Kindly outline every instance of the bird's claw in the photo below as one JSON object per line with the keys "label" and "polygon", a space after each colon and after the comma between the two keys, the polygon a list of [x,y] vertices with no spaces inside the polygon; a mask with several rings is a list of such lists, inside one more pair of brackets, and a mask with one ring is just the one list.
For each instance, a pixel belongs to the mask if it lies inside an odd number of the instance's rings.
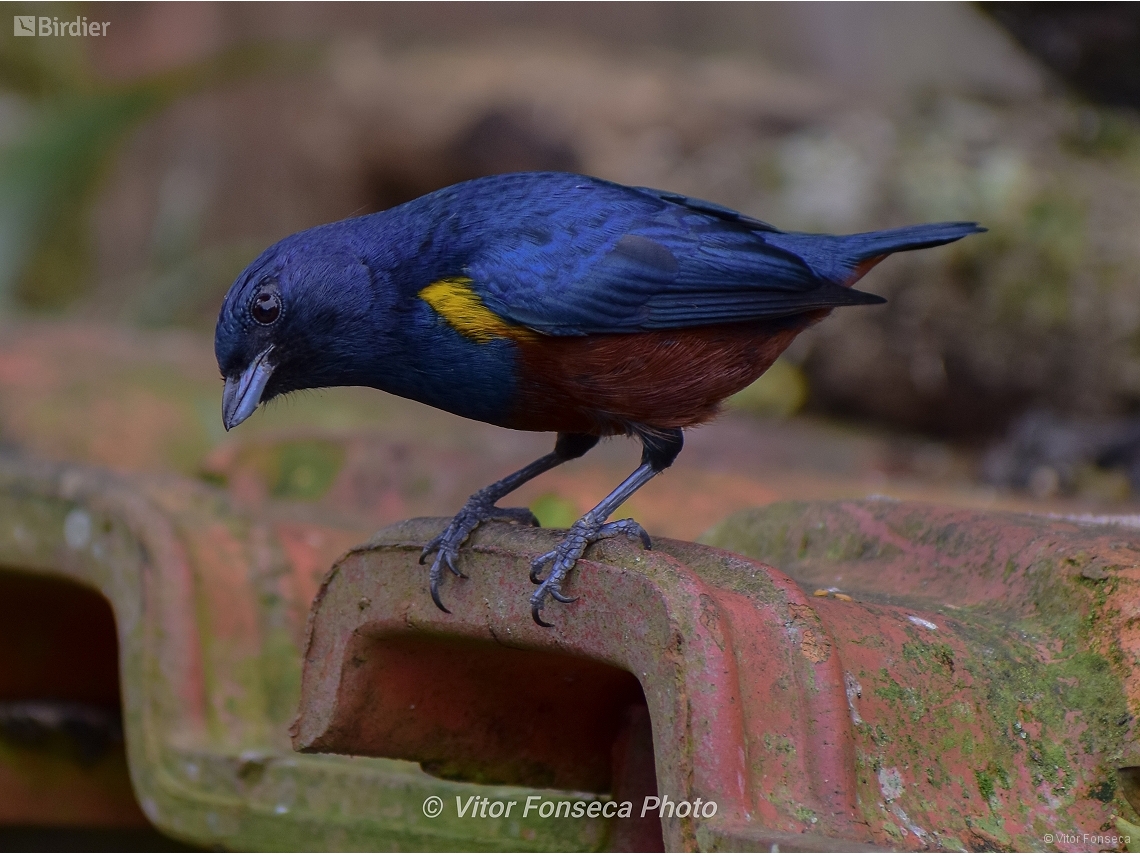
{"label": "bird's claw", "polygon": [[[433,574],[440,568],[441,562],[445,563],[453,574],[462,578],[467,578],[464,574],[456,568],[455,563],[458,553],[458,543],[453,545],[448,540],[446,536],[453,530],[454,522],[447,530],[434,538],[424,547],[419,558],[419,564],[423,565],[430,554],[436,552],[436,558],[432,565]],[[466,540],[466,535],[462,538]]]}
{"label": "bird's claw", "polygon": [[429,586],[431,597],[436,606],[445,613],[451,614],[450,610],[445,607],[441,600],[438,588],[439,579],[434,573],[430,578]]}
{"label": "bird's claw", "polygon": [[431,553],[436,553],[429,574],[429,586],[432,599],[440,610],[451,613],[442,603],[439,592],[439,585],[442,580],[444,565],[458,578],[468,578],[457,566],[459,549],[472,533],[481,523],[489,521],[504,521],[539,527],[539,521],[529,508],[498,508],[490,501],[477,495],[472,497],[452,520],[445,530],[431,540],[423,549],[418,562],[423,565]]}
{"label": "bird's claw", "polygon": [[[579,598],[562,594],[561,587],[567,576],[590,545],[598,541],[624,534],[632,540],[640,540],[646,549],[652,548],[651,540],[641,525],[631,518],[608,523],[595,522],[585,517],[573,525],[561,543],[554,549],[533,560],[531,564],[530,580],[539,587],[529,599],[533,619],[539,626],[548,627],[553,625],[542,620],[541,615],[548,596],[558,602],[565,604],[573,602]],[[552,567],[544,580],[539,575],[543,567],[549,562]]]}
{"label": "bird's claw", "polygon": [[431,541],[421,554],[420,563],[423,564],[425,558],[433,549],[437,552],[429,573],[429,586],[432,599],[439,609],[450,615],[450,611],[442,603],[439,592],[439,585],[442,580],[444,565],[456,576],[463,578],[467,577],[454,565],[457,557],[457,546],[453,546],[445,542],[442,534]]}

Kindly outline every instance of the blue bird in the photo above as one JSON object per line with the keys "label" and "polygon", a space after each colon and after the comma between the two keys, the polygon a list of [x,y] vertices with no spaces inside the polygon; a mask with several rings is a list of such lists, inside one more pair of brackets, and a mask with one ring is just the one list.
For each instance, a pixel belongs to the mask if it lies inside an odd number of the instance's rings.
{"label": "blue bird", "polygon": [[540,625],[547,598],[573,602],[562,590],[567,575],[592,542],[619,535],[651,543],[643,528],[631,519],[608,521],[611,514],[639,488],[673,463],[683,444],[683,429],[713,419],[721,402],[759,377],[800,332],[838,307],[885,302],[850,287],[888,254],[946,244],[983,229],[973,222],[940,223],[843,236],[787,232],[719,205],[673,193],[623,185],[580,175],[548,172],[498,175],[456,184],[386,211],[309,229],[272,245],[239,276],[224,299],[216,329],[215,352],[224,381],[223,418],[227,431],[248,418],[261,403],[294,390],[347,385],[370,386],[475,420],[514,429],[557,432],[554,451],[472,495],[446,529],[426,546],[420,562],[435,553],[428,578],[433,601],[446,612],[438,591],[445,567],[458,576],[459,549],[480,522],[502,520],[538,525],[529,509],[497,507],[497,501],[543,472],[586,453],[605,435],[636,435],[644,447],[640,466],[571,528],[557,547],[532,562],[532,616]]}

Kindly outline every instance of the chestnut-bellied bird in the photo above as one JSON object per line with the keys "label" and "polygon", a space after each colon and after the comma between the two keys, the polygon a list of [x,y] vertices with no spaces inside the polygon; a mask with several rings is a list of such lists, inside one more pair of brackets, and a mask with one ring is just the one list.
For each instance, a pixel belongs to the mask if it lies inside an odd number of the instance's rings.
{"label": "chestnut-bellied bird", "polygon": [[215,352],[224,381],[223,418],[227,431],[250,416],[260,403],[299,389],[352,385],[373,387],[469,418],[518,430],[557,432],[554,451],[472,495],[447,528],[425,546],[420,563],[434,552],[429,578],[432,599],[445,611],[439,592],[444,566],[459,577],[458,550],[478,524],[493,519],[539,524],[526,508],[499,508],[496,503],[525,482],[590,450],[603,436],[632,434],[643,443],[641,465],[572,526],[556,548],[532,561],[532,616],[540,625],[547,598],[572,602],[561,590],[568,574],[591,543],[620,534],[651,544],[646,532],[632,519],[609,522],[610,515],[637,490],[672,463],[683,446],[683,429],[712,419],[721,401],[758,378],[799,333],[837,307],[885,302],[850,286],[890,253],[943,245],[984,229],[969,222],[939,223],[842,236],[787,232],[719,205],[686,196],[565,173],[538,172],[490,176],[454,185],[382,212],[308,229],[272,245],[241,274],[224,299],[216,329]]}

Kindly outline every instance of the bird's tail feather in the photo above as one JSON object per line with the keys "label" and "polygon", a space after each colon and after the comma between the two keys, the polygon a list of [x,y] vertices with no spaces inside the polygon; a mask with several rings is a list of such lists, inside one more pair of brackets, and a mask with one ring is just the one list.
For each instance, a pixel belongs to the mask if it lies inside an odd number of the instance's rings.
{"label": "bird's tail feather", "polygon": [[947,222],[912,226],[880,231],[837,236],[784,232],[762,234],[766,243],[792,253],[802,259],[817,276],[841,285],[851,285],[880,260],[892,253],[938,246],[956,241],[971,234],[987,231],[974,222]]}

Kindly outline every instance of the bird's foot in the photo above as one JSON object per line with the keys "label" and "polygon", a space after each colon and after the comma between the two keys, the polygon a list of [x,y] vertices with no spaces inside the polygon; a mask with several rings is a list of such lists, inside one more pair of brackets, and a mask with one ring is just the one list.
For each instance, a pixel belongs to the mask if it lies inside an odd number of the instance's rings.
{"label": "bird's foot", "polygon": [[456,577],[467,578],[456,566],[459,549],[472,533],[481,523],[491,521],[506,521],[539,527],[539,521],[528,508],[499,508],[489,499],[477,494],[472,496],[452,520],[446,529],[430,541],[421,552],[419,561],[421,565],[435,551],[435,558],[430,569],[429,578],[431,596],[437,607],[446,613],[451,613],[442,603],[438,592],[445,565]]}
{"label": "bird's foot", "polygon": [[[540,556],[532,562],[530,577],[532,582],[539,586],[530,599],[532,617],[539,626],[549,627],[553,625],[542,620],[541,615],[548,596],[561,603],[571,603],[578,598],[562,594],[561,587],[568,574],[590,545],[598,541],[623,534],[632,540],[640,540],[646,549],[652,548],[651,540],[641,525],[631,518],[607,523],[592,519],[587,515],[575,523],[555,549]],[[545,579],[541,579],[539,574],[546,563],[552,565]]]}

